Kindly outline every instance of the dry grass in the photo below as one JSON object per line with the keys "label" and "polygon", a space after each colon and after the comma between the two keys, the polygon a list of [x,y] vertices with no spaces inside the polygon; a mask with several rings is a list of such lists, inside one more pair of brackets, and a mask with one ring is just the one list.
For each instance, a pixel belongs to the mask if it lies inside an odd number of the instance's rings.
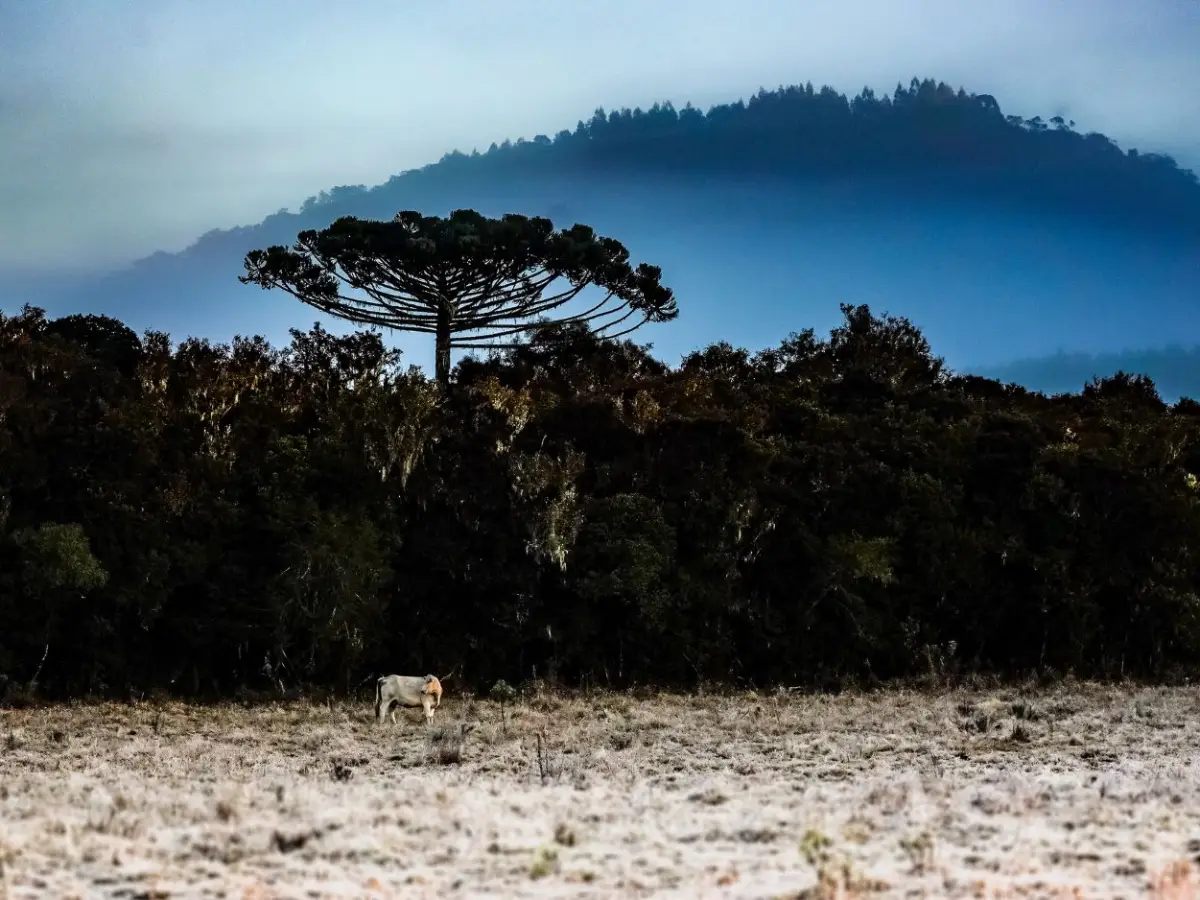
{"label": "dry grass", "polygon": [[[506,733],[496,704],[464,702],[448,694],[438,715],[439,736],[429,734],[417,710],[396,727],[373,723],[370,704],[206,709],[177,704],[66,706],[0,713],[0,897],[453,897],[1126,897],[1191,898],[1198,894],[1194,863],[1200,854],[1200,702],[1193,690],[1080,686],[1040,692],[894,692],[834,697],[542,697],[510,705]],[[456,722],[479,723],[463,740]]]}

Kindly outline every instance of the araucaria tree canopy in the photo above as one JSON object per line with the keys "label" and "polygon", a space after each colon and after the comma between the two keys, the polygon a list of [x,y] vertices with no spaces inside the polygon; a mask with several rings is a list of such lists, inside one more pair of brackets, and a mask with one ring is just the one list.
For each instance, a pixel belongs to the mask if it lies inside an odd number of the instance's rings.
{"label": "araucaria tree canopy", "polygon": [[[550,219],[511,214],[492,220],[472,210],[456,210],[447,219],[403,210],[389,222],[342,217],[325,229],[301,231],[293,248],[275,246],[247,253],[242,283],[284,290],[317,309],[352,322],[436,335],[436,376],[443,385],[449,380],[451,349],[512,347],[523,334],[547,324],[584,323],[600,337],[620,337],[648,322],[671,321],[678,313],[672,291],[660,283],[661,269],[644,263],[631,267],[628,250],[616,239],[599,236],[585,224],[556,231]],[[572,313],[562,309],[590,285],[601,289],[597,299]]]}

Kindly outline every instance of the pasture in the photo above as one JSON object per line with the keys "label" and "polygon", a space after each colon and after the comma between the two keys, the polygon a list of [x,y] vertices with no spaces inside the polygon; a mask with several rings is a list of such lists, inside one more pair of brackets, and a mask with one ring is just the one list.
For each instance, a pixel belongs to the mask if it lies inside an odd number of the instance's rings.
{"label": "pasture", "polygon": [[[419,708],[400,711],[397,724],[374,724],[372,702],[203,707],[168,702],[57,706],[0,712],[0,898],[67,897],[567,897],[790,898],[1194,897],[1200,849],[1200,697],[1193,689],[1069,684],[1047,689],[901,690],[836,695],[562,696],[533,692],[502,709],[448,689],[431,730]],[[475,724],[460,744],[458,723]]]}

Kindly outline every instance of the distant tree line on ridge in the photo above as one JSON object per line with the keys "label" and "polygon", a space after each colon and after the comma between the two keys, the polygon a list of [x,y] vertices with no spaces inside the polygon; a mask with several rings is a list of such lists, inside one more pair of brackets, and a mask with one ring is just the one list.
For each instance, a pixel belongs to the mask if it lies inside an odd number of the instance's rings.
{"label": "distant tree line on ridge", "polygon": [[907,88],[898,83],[891,96],[866,88],[852,98],[828,86],[816,90],[811,83],[760,91],[748,100],[714,106],[706,113],[689,104],[678,110],[669,101],[643,109],[596,110],[589,121],[580,120],[573,130],[492,144],[485,153],[453,151],[436,163],[396,175],[378,187],[342,185],[305,200],[299,214],[364,215],[364,202],[393,209],[411,205],[413,192],[423,193],[437,185],[487,185],[518,177],[590,176],[639,177],[660,181],[708,179],[818,181],[833,178],[893,177],[913,191],[967,195],[1025,207],[1105,219],[1196,236],[1200,225],[1200,179],[1167,154],[1121,150],[1111,138],[1096,132],[1081,133],[1060,116],[1027,118],[1004,113],[993,95],[969,93],[934,80],[913,78]]}

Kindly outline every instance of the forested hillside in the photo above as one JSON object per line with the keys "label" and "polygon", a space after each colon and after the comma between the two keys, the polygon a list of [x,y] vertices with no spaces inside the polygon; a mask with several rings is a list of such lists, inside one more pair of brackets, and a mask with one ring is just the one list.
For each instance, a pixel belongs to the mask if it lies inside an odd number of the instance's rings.
{"label": "forested hillside", "polygon": [[1200,228],[1200,180],[1168,155],[1121,149],[1104,134],[1076,132],[1074,121],[1004,114],[993,95],[969,93],[934,80],[913,78],[908,88],[898,83],[891,97],[868,88],[851,98],[828,86],[815,91],[812,83],[759,92],[748,100],[714,106],[706,113],[688,105],[679,111],[669,102],[643,109],[597,110],[591,119],[553,136],[541,135],[491,145],[485,153],[450,152],[437,164],[402,174],[377,187],[342,186],[307,200],[299,213],[371,216],[409,203],[404,191],[436,185],[498,185],[508,178],[592,175],[643,178],[648,186],[672,179],[696,183],[711,179],[785,183],[837,179],[893,179],[881,185],[903,194],[968,192],[999,203],[1129,223],[1132,217],[1140,227],[1194,233]]}
{"label": "forested hillside", "polygon": [[459,672],[455,690],[540,676],[571,684],[691,686],[702,680],[768,685],[862,683],[931,670],[1159,677],[1192,669],[1200,657],[1200,493],[1200,406],[1187,399],[1167,408],[1147,379],[1118,376],[1055,399],[947,371],[912,324],[847,305],[842,325],[824,338],[805,330],[754,356],[717,343],[669,370],[634,343],[604,343],[575,328],[551,330],[496,358],[461,361],[447,389],[403,366],[374,333],[297,332],[283,349],[254,338],[222,347],[191,339],[178,346],[97,316],[48,319],[37,308],[0,319],[0,679],[8,700],[93,693],[234,696],[243,691],[350,690],[379,672]]}

